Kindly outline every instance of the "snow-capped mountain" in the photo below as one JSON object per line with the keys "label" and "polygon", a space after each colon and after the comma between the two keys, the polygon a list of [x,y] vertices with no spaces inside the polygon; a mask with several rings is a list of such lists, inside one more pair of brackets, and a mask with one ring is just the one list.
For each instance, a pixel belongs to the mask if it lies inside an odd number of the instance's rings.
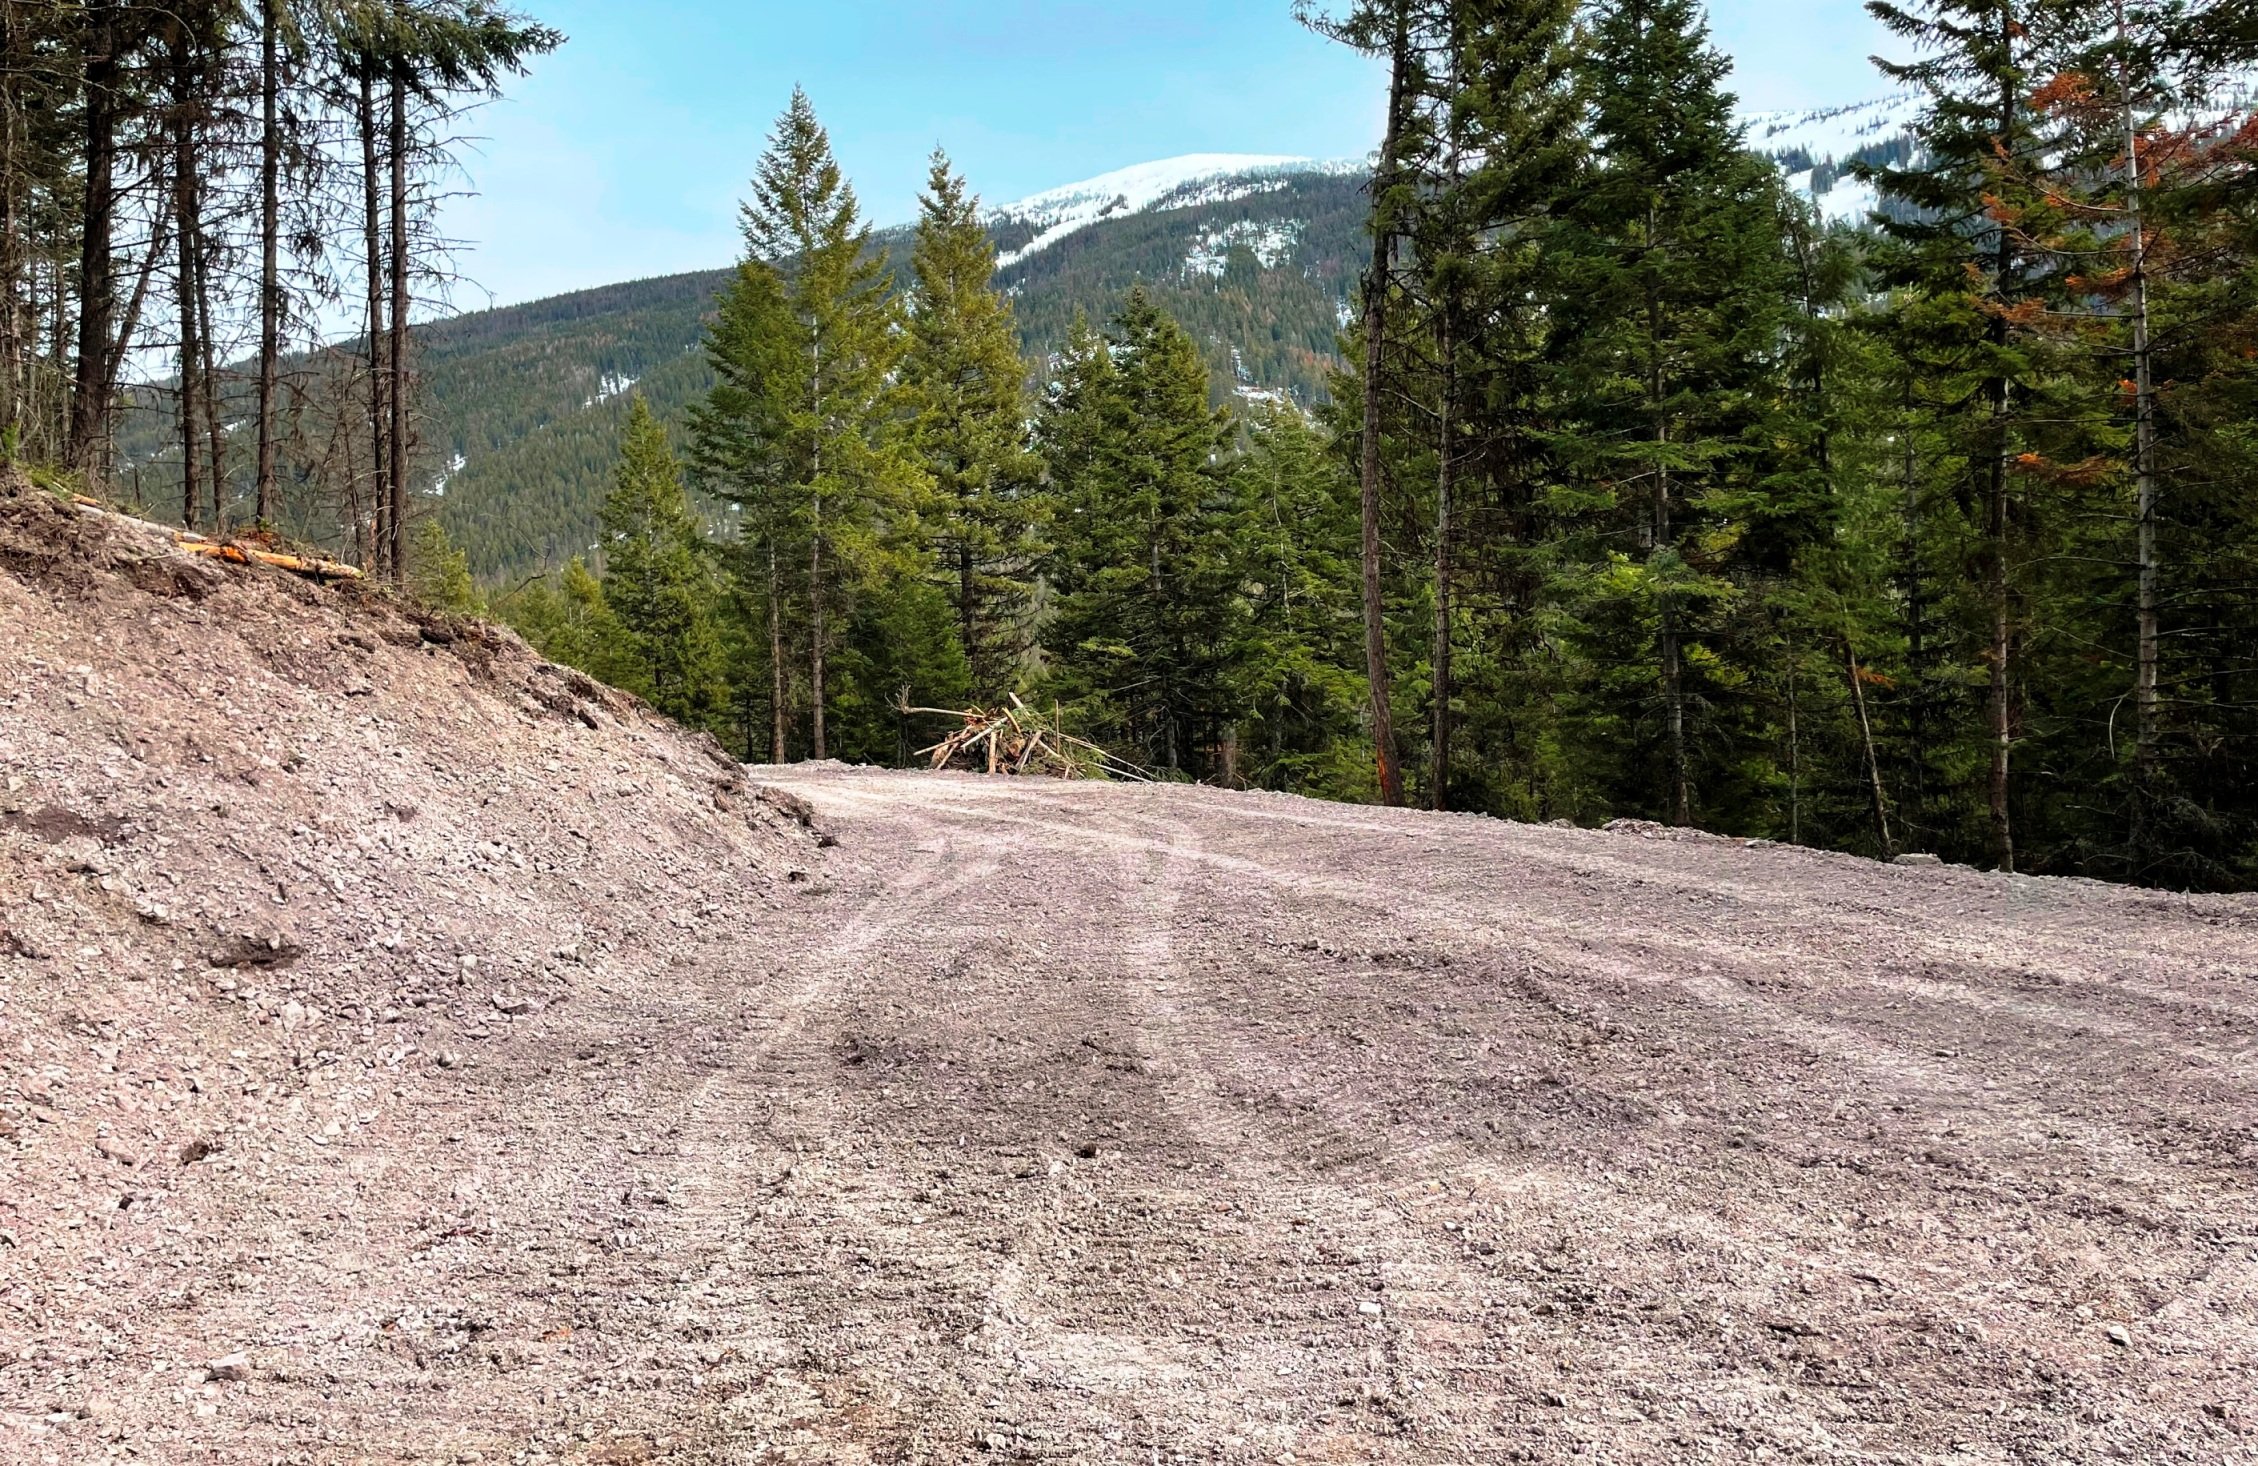
{"label": "snow-capped mountain", "polygon": [[1779,161],[1791,188],[1812,198],[1822,218],[1832,222],[1863,223],[1880,202],[1873,187],[1848,176],[1843,169],[1856,158],[1879,158],[1892,149],[1910,147],[1911,127],[1922,103],[1917,93],[1900,93],[1865,101],[1809,111],[1775,111],[1751,113],[1744,119],[1746,144],[1752,150]]}
{"label": "snow-capped mountain", "polygon": [[[1134,215],[1242,200],[1286,190],[1290,179],[1312,175],[1357,176],[1370,165],[1365,158],[1328,160],[1288,155],[1198,153],[1133,165],[989,208],[988,219],[1003,244],[998,267],[1016,265],[1093,225]],[[1745,117],[1747,146],[1782,163],[1792,187],[1813,197],[1826,219],[1859,222],[1877,205],[1873,190],[1842,174],[1853,159],[1889,148],[1907,138],[1921,100],[1915,93],[1898,94],[1815,110],[1753,112]],[[1187,269],[1219,274],[1224,248],[1234,242],[1262,243],[1258,251],[1266,268],[1284,263],[1297,223],[1283,218],[1257,226],[1241,219],[1227,230],[1212,231],[1186,254]]]}
{"label": "snow-capped mountain", "polygon": [[999,256],[999,267],[1014,265],[1089,226],[1108,219],[1165,209],[1223,203],[1285,188],[1288,177],[1315,174],[1353,174],[1366,166],[1363,160],[1331,161],[1280,155],[1202,153],[1134,165],[990,209],[989,222],[1000,231],[1016,225],[1034,231],[1025,242]]}

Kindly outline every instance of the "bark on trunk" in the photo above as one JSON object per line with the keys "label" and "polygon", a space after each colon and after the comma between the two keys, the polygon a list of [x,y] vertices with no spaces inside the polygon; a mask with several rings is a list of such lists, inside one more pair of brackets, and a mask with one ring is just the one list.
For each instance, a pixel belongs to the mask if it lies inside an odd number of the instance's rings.
{"label": "bark on trunk", "polygon": [[1870,784],[1871,805],[1881,859],[1888,860],[1895,857],[1895,844],[1887,813],[1887,800],[1861,672],[1853,644],[1846,634],[1844,646],[1850,686],[1861,732],[1862,746]]}
{"label": "bark on trunk", "polygon": [[77,349],[68,440],[68,462],[91,483],[99,479],[110,420],[114,383],[109,379],[115,300],[113,237],[116,196],[115,190],[119,20],[120,4],[113,0],[88,6],[82,127],[85,173],[78,289]]}
{"label": "bark on trunk", "polygon": [[772,762],[781,766],[787,759],[787,680],[782,619],[782,599],[779,567],[775,544],[772,538],[768,546],[767,600],[771,669]]}
{"label": "bark on trunk", "polygon": [[1378,780],[1383,801],[1392,807],[1404,804],[1404,792],[1392,715],[1382,579],[1380,526],[1382,481],[1380,381],[1384,366],[1388,290],[1395,229],[1387,196],[1394,185],[1410,65],[1408,19],[1399,11],[1391,58],[1391,85],[1385,131],[1373,184],[1371,263],[1364,282],[1364,364],[1360,470],[1361,510],[1361,579],[1366,658]]}
{"label": "bark on trunk", "polygon": [[373,61],[364,61],[359,75],[356,121],[361,149],[365,278],[366,356],[371,477],[368,568],[378,570],[389,542],[390,500],[386,422],[385,361],[386,348],[383,190]]}
{"label": "bark on trunk", "polygon": [[261,0],[261,76],[260,221],[261,255],[259,372],[257,390],[257,454],[255,478],[255,519],[262,527],[273,521],[276,478],[276,405],[279,366],[281,291],[279,267],[280,75],[279,28],[280,0]]}
{"label": "bark on trunk", "polygon": [[199,381],[202,420],[206,437],[208,481],[210,492],[210,522],[217,531],[226,529],[224,512],[227,481],[227,435],[220,405],[220,373],[211,321],[210,257],[203,232],[199,228],[191,251],[195,270],[196,311],[199,323],[198,352],[200,359]]}
{"label": "bark on trunk", "polygon": [[811,537],[809,564],[810,594],[811,756],[818,761],[828,758],[825,713],[825,656],[826,621],[823,604],[823,541],[821,529],[821,496],[819,491],[815,501],[816,531]]}
{"label": "bark on trunk", "polygon": [[22,21],[17,4],[0,4],[0,432],[11,433],[20,453],[24,410],[24,373],[28,336],[26,260],[22,237],[21,202],[23,189],[22,74],[25,67]]}
{"label": "bark on trunk", "polygon": [[[1994,856],[2001,870],[2011,872],[2016,868],[2010,804],[2012,762],[2011,577],[2009,550],[2008,462],[2011,385],[2002,372],[1985,383],[1991,418],[1991,450],[1985,492],[1986,588],[1989,614],[1988,641],[1989,676],[1988,715],[1990,744],[1989,809]],[[2015,266],[2015,246],[2009,230],[1999,227],[1995,245],[1995,288],[2003,300],[2011,285]],[[2000,137],[2008,137],[2016,123],[2012,80],[2002,80]],[[2008,324],[2002,315],[1993,314],[1989,331],[1994,353],[2003,353],[2008,343]],[[2016,31],[2011,3],[2000,8],[2001,44],[2011,48]]]}
{"label": "bark on trunk", "polygon": [[408,348],[409,280],[407,79],[401,66],[395,62],[390,79],[389,114],[390,238],[389,246],[390,308],[385,399],[388,415],[386,444],[389,512],[387,554],[389,574],[396,580],[405,579],[408,453]]}
{"label": "bark on trunk", "polygon": [[[2130,85],[2120,62],[2120,97],[2126,145],[2127,213],[2130,221],[2131,291],[2135,401],[2135,472],[2137,499],[2137,533],[2136,806],[2133,843],[2137,860],[2144,857],[2161,744],[2160,667],[2160,564],[2157,539],[2157,477],[2155,471],[2155,396],[2152,361],[2140,136]],[[2127,26],[2123,0],[2117,0],[2116,21],[2120,42],[2126,38]]]}
{"label": "bark on trunk", "polygon": [[179,427],[182,456],[182,520],[185,528],[196,528],[203,498],[197,411],[200,356],[196,280],[196,240],[199,228],[196,186],[195,134],[192,119],[196,84],[185,28],[174,46],[173,132],[174,150],[174,198],[176,242],[176,312],[179,323]]}
{"label": "bark on trunk", "polygon": [[1430,803],[1437,812],[1447,808],[1452,726],[1452,597],[1454,570],[1453,496],[1456,461],[1453,437],[1455,431],[1456,359],[1450,314],[1447,305],[1438,317],[1438,349],[1441,380],[1439,409],[1437,487],[1434,558],[1434,614],[1431,656],[1432,681]]}

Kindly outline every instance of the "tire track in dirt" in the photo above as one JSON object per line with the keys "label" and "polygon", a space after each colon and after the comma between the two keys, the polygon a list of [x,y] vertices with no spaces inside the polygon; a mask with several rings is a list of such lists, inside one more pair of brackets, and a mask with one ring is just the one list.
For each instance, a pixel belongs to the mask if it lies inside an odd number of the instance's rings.
{"label": "tire track in dirt", "polygon": [[[1262,1193],[1323,1218],[1336,1191],[1396,1216],[1369,1255],[1457,1258],[1425,1308],[1409,1287],[1388,1299],[1414,1335],[1388,1368],[1428,1386],[1404,1420],[1455,1458],[1736,1459],[1757,1448],[1814,1459],[1949,1455],[1973,1417],[2005,1460],[2134,1443],[2135,1454],[2222,1448],[2221,1419],[2125,1414],[2097,1319],[2127,1318],[2141,1330],[2130,1365],[2156,1397],[2199,1402],[2223,1388],[2206,1341],[2258,1304],[2248,1255],[2216,1240],[2249,1223],[2235,1184],[2248,1162],[2201,1144],[2168,1151],[2176,1116],[2231,1115],[2238,1087],[2223,1067],[2206,1071],[2225,1091],[2177,1098],[2160,1065],[2218,1052],[2209,1035],[2163,1032],[2164,1054],[2140,1053],[2149,1019],[2089,1023],[2090,1067],[2123,1076],[2132,1104],[2072,1072],[2015,1073],[2036,1036],[2077,1028],[2035,993],[1987,994],[1981,969],[1860,970],[1887,930],[1824,946],[1796,934],[1802,908],[1654,916],[1634,901],[1594,916],[1580,880],[1516,870],[1513,888],[1472,895],[1464,857],[1420,863],[1428,890],[1388,880],[1402,859],[1351,830],[1241,855],[1246,826],[1180,792],[1024,791],[1018,786],[848,776],[807,782],[817,801],[876,811],[907,805],[1038,853],[1027,863],[1077,869],[1091,895],[1043,923],[1130,932],[1122,992],[1134,1050],[1198,1076],[1163,1075],[1166,1116],[1214,1172],[1198,1189],[1226,1207]],[[1264,1398],[1222,1369],[1175,1411],[1189,1442],[1214,1401]],[[2167,1223],[2175,1181],[2214,1208],[2208,1233]],[[1313,1395],[1299,1407],[1305,1450],[1338,1423]],[[1981,1018],[1936,995],[1939,981],[1967,989]],[[1149,1309],[1148,1277],[1107,1281]],[[1287,1254],[1250,1224],[1243,1252]],[[1378,1433],[1350,1448],[1383,1459],[1392,1442]],[[1344,1155],[1357,1173],[1346,1184],[1326,1169]],[[1426,929],[1435,950],[1388,934]],[[1161,1229],[1133,1214],[1124,1237]],[[1214,1282],[1185,1270],[1187,1293]]]}

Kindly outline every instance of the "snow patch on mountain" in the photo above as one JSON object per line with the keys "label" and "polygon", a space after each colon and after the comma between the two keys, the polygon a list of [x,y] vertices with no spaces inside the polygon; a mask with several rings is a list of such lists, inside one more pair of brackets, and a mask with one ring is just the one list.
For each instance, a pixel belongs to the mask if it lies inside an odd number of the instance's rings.
{"label": "snow patch on mountain", "polygon": [[1862,151],[1908,137],[1924,102],[1920,93],[1905,92],[1850,104],[1801,112],[1781,111],[1752,113],[1744,119],[1746,145],[1753,151],[1782,161],[1788,188],[1811,199],[1823,222],[1865,224],[1881,202],[1877,189],[1846,174],[1840,167]]}
{"label": "snow patch on mountain", "polygon": [[1755,152],[1773,156],[1801,153],[1814,162],[1841,162],[1865,148],[1890,141],[1909,132],[1924,103],[1920,93],[1904,92],[1850,104],[1807,111],[1773,111],[1753,113],[1744,119],[1746,145]]}
{"label": "snow patch on mountain", "polygon": [[606,372],[600,379],[597,392],[586,399],[583,404],[584,410],[624,394],[635,386],[639,378],[623,374]]}
{"label": "snow patch on mountain", "polygon": [[1310,173],[1352,173],[1368,165],[1362,160],[1328,162],[1301,156],[1209,153],[1188,155],[1136,165],[1050,190],[989,210],[990,222],[1032,225],[1039,231],[1026,245],[998,256],[998,268],[1011,266],[1102,220],[1161,209],[1225,202],[1278,190],[1289,177]]}
{"label": "snow patch on mountain", "polygon": [[452,456],[446,468],[436,479],[427,491],[433,497],[445,498],[449,483],[467,467],[467,458],[459,452]]}
{"label": "snow patch on mountain", "polygon": [[1873,185],[1845,175],[1837,175],[1824,189],[1814,189],[1814,170],[1805,170],[1786,175],[1786,184],[1790,190],[1810,198],[1822,222],[1864,225],[1880,206],[1880,194]]}
{"label": "snow patch on mountain", "polygon": [[1252,221],[1243,219],[1222,227],[1203,230],[1186,256],[1185,274],[1220,277],[1225,271],[1231,249],[1245,246],[1264,268],[1276,268],[1289,261],[1305,227],[1301,220]]}

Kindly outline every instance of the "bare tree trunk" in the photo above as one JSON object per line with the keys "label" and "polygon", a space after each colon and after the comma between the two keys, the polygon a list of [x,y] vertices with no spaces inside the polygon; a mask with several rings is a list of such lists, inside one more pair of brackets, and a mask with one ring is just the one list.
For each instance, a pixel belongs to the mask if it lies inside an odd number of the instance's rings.
{"label": "bare tree trunk", "polygon": [[772,762],[781,766],[787,760],[787,683],[782,614],[782,597],[776,545],[772,537],[768,545],[767,595],[771,661]]}
{"label": "bare tree trunk", "polygon": [[1872,809],[1881,859],[1888,860],[1895,856],[1895,844],[1887,813],[1887,800],[1860,668],[1853,645],[1846,632],[1844,643],[1850,686],[1860,726],[1863,750],[1869,778]]}
{"label": "bare tree trunk", "polygon": [[811,367],[810,388],[816,438],[810,462],[811,516],[809,562],[811,757],[819,762],[827,758],[825,669],[826,633],[822,571],[823,567],[822,416],[822,342],[811,325]]}
{"label": "bare tree trunk", "polygon": [[1790,844],[1800,844],[1801,782],[1799,708],[1796,648],[1791,634],[1786,645],[1787,696],[1790,794]]}
{"label": "bare tree trunk", "polygon": [[[2133,843],[2138,860],[2147,835],[2161,745],[2159,563],[2157,536],[2157,477],[2155,471],[2155,394],[2152,357],[2140,135],[2124,61],[2120,58],[2120,99],[2126,143],[2127,212],[2130,224],[2133,351],[2135,398],[2135,474],[2137,493],[2137,547],[2136,808]],[[2116,0],[2116,23],[2120,44],[2127,38],[2124,0]]]}
{"label": "bare tree trunk", "polygon": [[386,552],[389,574],[397,581],[405,578],[408,456],[409,437],[408,322],[409,311],[408,126],[408,88],[403,66],[396,62],[392,71],[389,96],[390,236],[389,270],[391,290],[386,401],[389,415],[387,438],[389,516]]}
{"label": "bare tree trunk", "polygon": [[77,360],[73,383],[67,461],[91,482],[98,476],[110,424],[114,383],[107,370],[112,359],[112,326],[116,304],[113,251],[119,63],[119,0],[97,0],[87,7],[82,133],[85,173],[78,292]]}
{"label": "bare tree trunk", "polygon": [[174,43],[174,199],[177,262],[176,301],[179,324],[179,427],[182,458],[182,516],[184,528],[196,528],[203,495],[197,409],[198,405],[200,355],[196,281],[196,242],[200,226],[197,201],[194,114],[197,88],[188,36],[184,27]]}
{"label": "bare tree trunk", "polygon": [[[104,369],[104,379],[114,384],[121,379],[130,344],[138,332],[141,319],[146,308],[149,290],[171,244],[172,214],[168,211],[160,211],[153,224],[151,237],[136,275],[135,283],[115,330],[109,359]],[[162,187],[157,191],[162,199]]]}
{"label": "bare tree trunk", "polygon": [[814,504],[814,529],[810,541],[809,574],[811,705],[811,757],[819,761],[828,757],[825,712],[826,620],[823,601],[823,549],[821,491],[817,490]]}
{"label": "bare tree trunk", "polygon": [[372,483],[371,496],[370,550],[365,564],[373,571],[380,569],[390,543],[391,498],[386,425],[386,376],[385,267],[383,245],[383,203],[373,60],[363,60],[358,81],[357,120],[362,158],[363,216],[366,298],[366,342],[368,377],[368,416]]}
{"label": "bare tree trunk", "polygon": [[[1985,493],[1986,585],[1989,608],[1989,683],[1988,711],[1990,744],[1989,808],[1995,859],[2002,871],[2014,872],[2015,854],[2010,803],[2012,750],[2011,611],[2011,571],[2009,552],[2008,460],[2011,383],[2002,374],[1984,384],[1990,404],[1992,442]],[[2010,231],[2003,225],[1996,228],[1995,286],[2004,296],[2013,278],[2016,248]],[[2000,137],[2010,136],[2016,120],[2012,80],[2002,80]],[[1993,312],[1989,330],[1994,353],[2003,352],[2010,336],[2004,314]],[[2011,48],[2016,30],[2012,4],[2002,4],[1999,15],[2002,45]]]}
{"label": "bare tree trunk", "polygon": [[199,227],[191,251],[195,276],[196,312],[199,324],[198,349],[200,364],[198,383],[202,400],[202,416],[208,449],[207,478],[210,488],[210,522],[215,530],[224,530],[224,499],[227,481],[227,436],[220,396],[221,385],[212,320],[208,239]]}
{"label": "bare tree trunk", "polygon": [[257,451],[255,489],[255,521],[263,527],[273,519],[276,472],[275,424],[280,342],[281,287],[279,270],[280,72],[279,33],[281,0],[261,0],[261,194],[260,217],[261,254],[259,371],[257,391]]}
{"label": "bare tree trunk", "polygon": [[25,304],[28,286],[21,214],[25,183],[22,91],[27,63],[18,4],[0,2],[0,432],[21,451],[28,325]]}
{"label": "bare tree trunk", "polygon": [[1434,614],[1431,659],[1432,680],[1430,804],[1437,812],[1447,808],[1452,726],[1452,596],[1454,569],[1453,493],[1456,462],[1453,437],[1455,431],[1456,359],[1450,308],[1446,301],[1438,312],[1438,344],[1440,379],[1434,560]]}
{"label": "bare tree trunk", "polygon": [[1388,297],[1395,232],[1388,195],[1395,183],[1407,96],[1410,47],[1408,16],[1399,4],[1391,62],[1391,82],[1386,127],[1373,182],[1371,262],[1364,283],[1364,364],[1360,474],[1361,502],[1361,576],[1366,658],[1378,778],[1383,801],[1392,807],[1404,804],[1404,790],[1392,715],[1382,576],[1380,531],[1382,480],[1380,381],[1384,366]]}

